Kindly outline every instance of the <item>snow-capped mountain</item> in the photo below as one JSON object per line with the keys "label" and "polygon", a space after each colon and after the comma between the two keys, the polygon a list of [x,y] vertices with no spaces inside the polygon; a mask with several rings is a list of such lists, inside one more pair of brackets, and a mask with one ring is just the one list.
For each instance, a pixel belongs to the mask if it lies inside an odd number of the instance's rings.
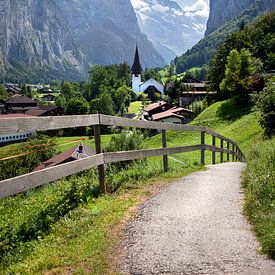
{"label": "snow-capped mountain", "polygon": [[183,53],[194,45],[202,38],[203,38],[209,13],[209,9],[208,0],[174,0],[176,1],[168,0],[131,0],[133,6],[137,15],[138,21],[141,29],[152,42],[154,46],[165,59],[168,64],[175,56]]}

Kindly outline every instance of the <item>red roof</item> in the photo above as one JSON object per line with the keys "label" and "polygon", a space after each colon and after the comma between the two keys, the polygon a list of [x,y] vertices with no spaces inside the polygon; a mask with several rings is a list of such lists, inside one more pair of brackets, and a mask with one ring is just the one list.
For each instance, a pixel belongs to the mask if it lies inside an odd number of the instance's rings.
{"label": "red roof", "polygon": [[152,118],[155,121],[169,117],[174,116],[174,117],[185,118],[181,115],[179,115],[176,113],[184,111],[185,112],[192,113],[192,111],[188,109],[180,107],[174,107],[166,111],[159,113],[153,115]]}
{"label": "red roof", "polygon": [[32,115],[23,114],[19,113],[16,114],[16,113],[12,114],[4,114],[0,115],[0,118],[15,118],[28,117],[32,117]]}
{"label": "red roof", "polygon": [[167,112],[164,112],[153,115],[153,121],[158,121],[162,119],[164,119],[170,117],[177,117],[181,119],[184,119],[184,117],[180,115],[174,114],[176,113],[165,111]]}
{"label": "red roof", "polygon": [[[92,149],[84,144],[79,144],[79,145],[76,146],[62,153],[57,155],[50,159],[44,162],[34,169],[33,171],[39,171],[44,169],[47,168],[59,165],[60,164],[72,161],[91,156],[96,154],[95,150]],[[82,145],[83,147],[82,152],[80,152],[79,147]]]}
{"label": "red roof", "polygon": [[168,103],[164,101],[162,101],[155,103],[151,104],[145,108],[144,107],[144,111],[148,112],[153,110],[162,106],[165,106],[167,103],[168,105]]}

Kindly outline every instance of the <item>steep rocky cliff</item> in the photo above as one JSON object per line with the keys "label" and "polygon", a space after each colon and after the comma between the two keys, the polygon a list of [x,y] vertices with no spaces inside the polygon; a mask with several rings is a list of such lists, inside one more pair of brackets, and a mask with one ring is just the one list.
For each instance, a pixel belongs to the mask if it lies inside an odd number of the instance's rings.
{"label": "steep rocky cliff", "polygon": [[40,76],[43,80],[47,75],[52,75],[58,78],[65,78],[78,79],[84,74],[86,67],[83,54],[79,48],[75,45],[65,22],[59,14],[53,1],[49,0],[8,0],[4,1],[0,1],[0,9],[1,13],[0,22],[0,70],[2,77],[8,79],[21,80],[21,78],[32,79]]}
{"label": "steep rocky cliff", "polygon": [[274,10],[275,8],[275,1],[273,0],[210,0],[210,13],[207,25],[206,35],[214,31],[223,25],[224,23],[233,18],[240,15],[242,12],[252,4],[256,2],[259,2],[260,9],[263,13],[263,11]]}
{"label": "steep rocky cliff", "polygon": [[141,33],[137,20],[136,15],[131,4],[130,0],[77,0],[73,1],[69,0],[58,0],[61,8],[65,14],[69,24],[69,27],[72,31],[76,43],[84,50],[88,63],[92,64],[96,63],[104,65],[126,61],[130,64],[132,63],[136,44],[138,42],[142,64],[147,67],[154,67],[164,65],[164,60],[149,41],[145,35]]}
{"label": "steep rocky cliff", "polygon": [[0,80],[23,81],[46,81],[52,79],[61,79],[76,80],[85,79],[90,64],[108,64],[126,61],[130,64],[132,63],[136,42],[139,46],[142,64],[147,67],[161,66],[165,64],[164,60],[149,41],[145,35],[140,32],[135,13],[131,4],[130,0],[29,0],[6,0],[0,2]]}

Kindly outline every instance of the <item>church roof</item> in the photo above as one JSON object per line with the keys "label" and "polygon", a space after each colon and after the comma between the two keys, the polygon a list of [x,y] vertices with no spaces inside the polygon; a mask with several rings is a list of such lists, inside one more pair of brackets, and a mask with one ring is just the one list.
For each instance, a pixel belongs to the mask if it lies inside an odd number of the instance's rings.
{"label": "church roof", "polygon": [[134,74],[140,74],[142,72],[142,68],[140,62],[138,48],[136,45],[136,50],[135,55],[134,62],[132,66],[131,71]]}

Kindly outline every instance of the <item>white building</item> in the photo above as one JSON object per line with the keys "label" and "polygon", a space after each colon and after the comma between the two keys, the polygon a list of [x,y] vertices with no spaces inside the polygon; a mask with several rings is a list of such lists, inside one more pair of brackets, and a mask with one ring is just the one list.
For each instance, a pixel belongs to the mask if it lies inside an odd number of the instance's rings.
{"label": "white building", "polygon": [[143,83],[142,84],[141,78],[142,68],[140,62],[138,48],[136,47],[134,62],[131,69],[132,77],[132,88],[135,93],[138,94],[142,92],[146,92],[145,93],[149,91],[149,89],[153,89],[157,92],[161,93],[162,96],[164,92],[164,86],[159,82],[152,78]]}

